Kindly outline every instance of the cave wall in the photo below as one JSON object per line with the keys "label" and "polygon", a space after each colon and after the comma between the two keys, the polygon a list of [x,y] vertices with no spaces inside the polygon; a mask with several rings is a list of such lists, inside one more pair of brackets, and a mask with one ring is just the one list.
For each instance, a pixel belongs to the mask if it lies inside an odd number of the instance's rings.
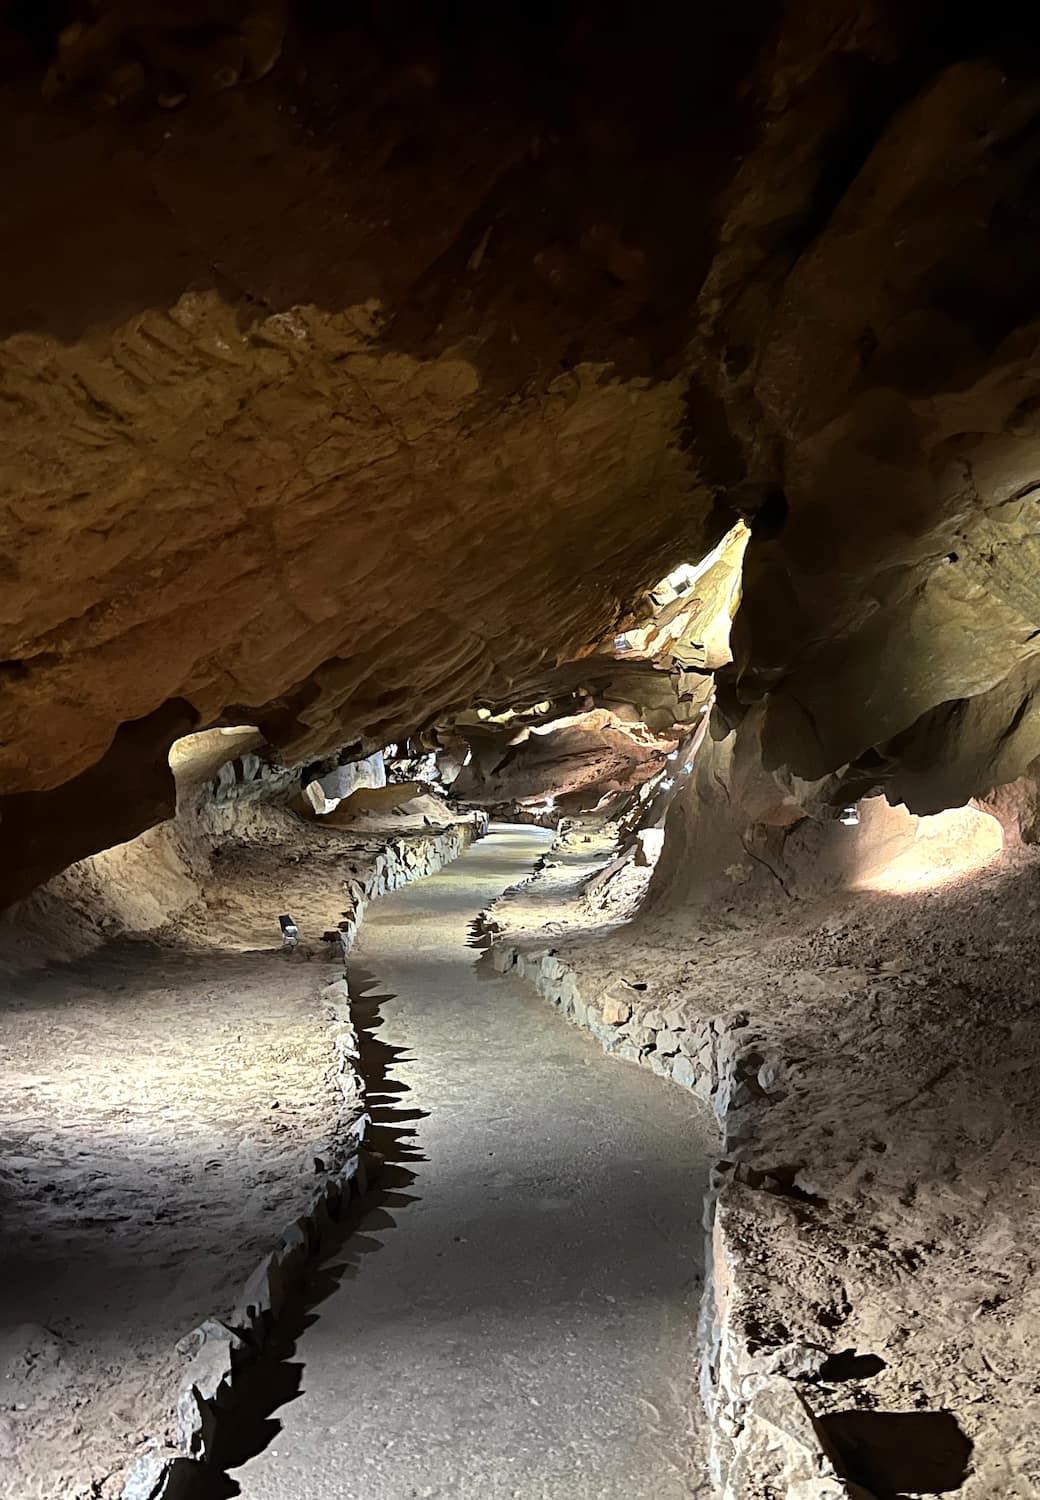
{"label": "cave wall", "polygon": [[642,919],[680,922],[684,931],[706,919],[724,923],[792,916],[800,904],[845,899],[854,891],[932,888],[998,858],[1004,846],[1035,840],[1038,784],[1023,778],[988,797],[923,818],[876,791],[842,807],[845,776],[835,775],[812,782],[765,768],[761,743],[767,710],[760,704],[748,712],[737,731],[705,736],[695,753],[690,773],[679,777],[665,817],[665,839],[641,910]]}
{"label": "cave wall", "polygon": [[[717,299],[696,357],[724,404],[726,426],[742,440],[733,458],[733,487],[777,484],[747,552],[743,605],[733,634],[736,663],[722,694],[733,724],[749,703],[766,703],[761,735],[765,763],[814,779],[856,762],[918,812],[932,812],[973,795],[986,780],[982,763],[1001,755],[1000,776],[1011,780],[1036,753],[1023,732],[1036,682],[1038,609],[1037,274],[1034,193],[1038,132],[1034,37],[999,32],[1008,15],[999,6],[986,23],[953,10],[947,35],[920,33],[880,88],[886,45],[869,6],[814,76],[792,56],[790,72],[775,75],[775,127],[744,164],[723,238],[729,242],[708,280]],[[792,89],[843,134],[844,155],[793,260],[786,249],[762,250],[778,226],[776,184],[764,186],[767,168],[796,193],[808,140],[795,141]],[[949,766],[943,745],[957,720],[957,766]],[[850,72],[846,99],[826,90],[843,68]]]}
{"label": "cave wall", "polygon": [[[266,835],[279,814],[271,805],[299,782],[299,771],[262,762],[255,753],[262,739],[251,726],[192,734],[179,738],[153,774],[165,790],[155,827],[113,842],[101,851],[74,861],[54,877],[41,883],[22,865],[5,870],[6,889],[20,897],[6,902],[0,916],[0,974],[11,975],[49,963],[73,961],[123,933],[143,934],[162,928],[200,900],[211,874],[215,851],[228,842],[240,842]],[[118,815],[101,806],[106,838],[119,826]],[[73,805],[69,813],[75,826],[83,824]],[[126,765],[126,775],[139,776],[137,765]],[[132,816],[125,827],[135,828]]]}
{"label": "cave wall", "polygon": [[554,4],[539,9],[366,3],[349,12],[259,0],[194,0],[186,8],[103,0],[93,7],[0,8],[4,200],[12,205],[0,281],[0,536],[4,560],[0,694],[0,810],[14,896],[70,861],[152,824],[170,807],[164,752],[187,729],[248,721],[291,759],[352,745],[360,755],[471,706],[551,697],[628,621],[639,595],[677,563],[702,558],[738,519],[751,525],[732,665],[718,683],[725,728],[760,704],[762,764],[814,782],[840,768],[925,812],[1016,776],[1035,757],[1037,460],[1036,54],[1029,19],[1006,7],[751,1],[717,9]]}

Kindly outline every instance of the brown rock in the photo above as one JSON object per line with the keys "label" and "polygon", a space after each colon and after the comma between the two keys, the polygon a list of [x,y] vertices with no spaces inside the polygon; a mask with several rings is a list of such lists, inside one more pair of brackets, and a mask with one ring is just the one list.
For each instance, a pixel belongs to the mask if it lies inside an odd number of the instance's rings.
{"label": "brown rock", "polygon": [[632,1013],[632,1006],[630,1002],[616,996],[607,995],[602,1002],[602,1015],[605,1025],[619,1026],[630,1020]]}

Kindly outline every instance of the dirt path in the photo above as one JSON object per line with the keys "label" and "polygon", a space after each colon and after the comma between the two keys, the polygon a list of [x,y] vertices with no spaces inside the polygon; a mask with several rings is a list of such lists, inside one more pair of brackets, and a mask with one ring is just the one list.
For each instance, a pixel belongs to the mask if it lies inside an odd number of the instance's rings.
{"label": "dirt path", "polygon": [[587,1037],[558,1018],[523,984],[479,977],[465,939],[471,917],[527,869],[549,838],[538,828],[500,828],[445,870],[372,906],[354,961],[370,972],[367,1001],[382,1012],[375,1052],[392,1062],[391,1076],[375,1099],[381,1144],[400,1164],[386,1173],[395,1187],[353,1240],[355,1269],[317,1309],[292,1356],[303,1363],[300,1397],[278,1411],[281,1431],[234,1475],[246,1500],[506,1500],[681,1500],[708,1494],[695,1431],[699,1411],[694,1333],[701,1268],[701,1204],[710,1127],[698,1104],[680,1091],[608,1059]]}

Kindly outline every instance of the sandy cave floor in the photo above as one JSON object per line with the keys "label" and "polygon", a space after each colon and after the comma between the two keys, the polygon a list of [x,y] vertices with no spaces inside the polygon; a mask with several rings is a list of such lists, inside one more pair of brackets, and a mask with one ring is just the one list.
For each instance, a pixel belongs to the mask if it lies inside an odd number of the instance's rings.
{"label": "sandy cave floor", "polygon": [[[799,1384],[824,1438],[880,1500],[955,1492],[970,1500],[1026,1500],[1040,1494],[1040,1124],[1037,927],[1040,916],[1040,851],[1008,852],[971,874],[897,891],[870,890],[797,905],[778,917],[723,911],[619,922],[646,877],[628,869],[621,899],[591,906],[578,896],[582,881],[610,858],[611,837],[574,829],[541,876],[497,906],[494,915],[523,946],[552,947],[577,973],[582,994],[594,996],[619,977],[646,984],[645,1006],[681,1003],[700,1015],[734,1018],[749,1043],[782,1060],[779,1078],[762,1100],[753,1131],[730,1154],[760,1173],[778,1169],[788,1193],[739,1184],[729,1192],[729,1233],[742,1261],[744,1293],[738,1310],[747,1342],[796,1376],[801,1363],[819,1369],[822,1351],[844,1357]],[[941,1455],[951,1444],[958,1455],[970,1449],[967,1478]]]}
{"label": "sandy cave floor", "polygon": [[[5,1500],[52,1500],[117,1493],[122,1479],[110,1469],[149,1437],[167,1429],[182,1361],[173,1345],[205,1317],[227,1315],[251,1271],[317,1184],[318,1160],[326,1167],[344,1123],[318,991],[343,965],[337,947],[319,941],[347,905],[343,877],[368,865],[386,838],[315,830],[286,817],[279,831],[227,849],[200,903],[150,940],[122,938],[75,963],[46,966],[4,983],[0,1020],[0,1489]],[[293,956],[282,952],[277,917],[289,911],[299,923],[302,943]]]}

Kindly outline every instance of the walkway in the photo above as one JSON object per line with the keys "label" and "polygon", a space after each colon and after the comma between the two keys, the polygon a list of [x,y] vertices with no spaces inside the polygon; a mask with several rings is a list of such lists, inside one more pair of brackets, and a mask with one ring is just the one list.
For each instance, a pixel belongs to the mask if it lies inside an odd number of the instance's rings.
{"label": "walkway", "polygon": [[388,1081],[376,1098],[381,1148],[400,1164],[386,1169],[389,1188],[352,1240],[354,1269],[318,1307],[292,1356],[303,1363],[300,1396],[275,1413],[282,1429],[234,1475],[246,1500],[684,1500],[709,1493],[692,1428],[699,1420],[694,1332],[699,1294],[707,1122],[689,1096],[638,1069],[608,1059],[586,1035],[562,1020],[521,981],[479,977],[466,938],[470,918],[528,870],[548,838],[539,828],[500,827],[446,869],[370,906],[355,959],[376,977],[366,996],[378,1039],[367,1047],[367,1067],[388,1070]]}

